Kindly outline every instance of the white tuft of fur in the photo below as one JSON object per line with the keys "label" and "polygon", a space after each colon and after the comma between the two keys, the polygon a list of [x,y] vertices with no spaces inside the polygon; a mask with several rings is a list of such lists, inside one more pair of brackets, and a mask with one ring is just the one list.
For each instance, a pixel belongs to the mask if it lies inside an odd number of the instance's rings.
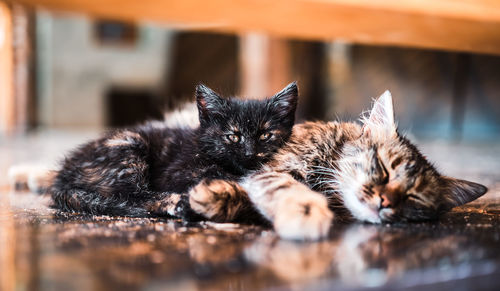
{"label": "white tuft of fur", "polygon": [[375,100],[369,115],[365,115],[361,118],[364,125],[363,130],[365,134],[370,134],[375,138],[379,138],[383,139],[389,136],[396,134],[396,127],[394,119],[394,113],[392,97],[391,93],[387,90],[376,100]]}
{"label": "white tuft of fur", "polygon": [[9,168],[8,173],[8,177],[9,183],[14,189],[24,187],[28,188],[32,192],[38,192],[36,193],[44,192],[47,187],[52,183],[55,172],[55,170],[45,165],[31,164],[19,164],[13,166]]}
{"label": "white tuft of fur", "polygon": [[394,113],[392,96],[389,90],[387,90],[376,100],[372,110],[372,113],[370,117],[376,120],[380,117],[380,123],[387,124],[391,125],[394,124]]}
{"label": "white tuft of fur", "polygon": [[371,208],[365,203],[363,203],[357,195],[361,195],[363,186],[369,179],[368,174],[370,170],[371,161],[373,154],[371,151],[359,152],[352,148],[346,147],[344,155],[338,163],[338,170],[337,179],[339,191],[342,197],[345,206],[356,219],[372,223],[380,223],[381,221],[377,211]]}
{"label": "white tuft of fur", "polygon": [[200,126],[197,108],[195,102],[190,102],[185,104],[181,108],[168,112],[164,113],[164,123],[167,127],[171,127],[196,128]]}
{"label": "white tuft of fur", "polygon": [[360,193],[350,190],[352,189],[346,189],[343,193],[344,204],[350,211],[353,216],[358,220],[377,224],[382,222],[377,212],[369,207],[363,203],[357,198],[356,193]]}

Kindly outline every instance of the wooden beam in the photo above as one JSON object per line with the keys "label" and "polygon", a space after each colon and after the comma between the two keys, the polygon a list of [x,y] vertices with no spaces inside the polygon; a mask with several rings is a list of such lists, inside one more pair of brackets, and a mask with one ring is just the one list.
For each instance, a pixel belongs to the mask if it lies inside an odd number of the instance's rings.
{"label": "wooden beam", "polygon": [[34,25],[32,11],[26,10],[24,5],[15,4],[11,6],[12,16],[12,25],[14,28],[12,37],[13,47],[13,93],[15,100],[15,132],[24,132],[31,125],[35,123],[34,109],[35,105],[33,86],[33,59],[32,52],[35,35],[33,27]]}
{"label": "wooden beam", "polygon": [[272,38],[268,36],[260,34],[247,34],[240,37],[240,43],[241,84],[242,84],[240,95],[246,97],[257,97],[261,98],[271,96],[286,86],[291,81],[290,66],[290,50],[287,41],[283,39]]}
{"label": "wooden beam", "polygon": [[324,40],[342,39],[350,42],[366,44],[404,46],[495,54],[500,54],[500,1],[484,0],[306,0],[215,0],[207,1],[187,0],[18,0],[23,3],[60,11],[72,11],[102,17],[140,21],[144,20],[238,33],[251,32],[262,32],[282,37]]}
{"label": "wooden beam", "polygon": [[16,123],[15,116],[15,105],[14,90],[13,86],[14,82],[13,55],[12,30],[12,16],[10,7],[4,2],[0,2],[0,135],[4,134],[8,134],[12,132]]}

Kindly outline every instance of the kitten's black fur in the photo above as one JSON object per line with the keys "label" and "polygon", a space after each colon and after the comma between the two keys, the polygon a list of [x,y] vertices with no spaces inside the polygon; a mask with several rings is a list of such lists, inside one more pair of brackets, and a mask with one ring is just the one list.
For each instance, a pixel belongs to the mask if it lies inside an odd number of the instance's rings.
{"label": "kitten's black fur", "polygon": [[216,179],[235,180],[264,163],[284,144],[291,135],[298,95],[296,83],[292,83],[274,96],[265,100],[252,100],[224,99],[204,85],[198,85],[196,95],[200,125],[197,129],[185,128],[169,128],[159,122],[151,122],[137,127],[113,131],[96,140],[83,145],[71,153],[64,161],[62,167],[57,173],[49,190],[52,195],[55,207],[63,210],[108,215],[141,216],[153,215],[168,216],[160,205],[173,193],[183,194],[181,199],[175,201],[175,208],[187,219],[195,219],[197,215],[190,211],[187,195],[188,190],[204,179]]}

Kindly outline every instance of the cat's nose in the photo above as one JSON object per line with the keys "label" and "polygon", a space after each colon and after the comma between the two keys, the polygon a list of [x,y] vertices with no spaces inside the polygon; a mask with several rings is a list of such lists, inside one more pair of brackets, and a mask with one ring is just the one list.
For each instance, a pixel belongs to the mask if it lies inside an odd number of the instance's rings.
{"label": "cat's nose", "polygon": [[402,192],[400,183],[396,181],[392,181],[387,184],[382,188],[381,188],[379,193],[380,199],[380,208],[389,208],[397,206],[398,203],[400,199],[401,195]]}
{"label": "cat's nose", "polygon": [[388,208],[392,206],[391,203],[391,202],[387,195],[383,194],[381,195],[380,196],[381,200],[380,201],[380,208]]}
{"label": "cat's nose", "polygon": [[245,157],[249,158],[250,157],[254,156],[255,154],[255,149],[251,146],[246,146],[245,149]]}
{"label": "cat's nose", "polygon": [[398,199],[399,195],[397,192],[385,191],[384,192],[380,194],[380,204],[379,208],[390,208],[395,207],[398,203]]}

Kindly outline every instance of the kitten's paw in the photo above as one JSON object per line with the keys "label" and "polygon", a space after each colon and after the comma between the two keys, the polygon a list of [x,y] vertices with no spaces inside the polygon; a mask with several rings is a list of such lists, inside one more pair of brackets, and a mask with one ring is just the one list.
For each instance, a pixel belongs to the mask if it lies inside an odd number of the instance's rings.
{"label": "kitten's paw", "polygon": [[19,164],[11,167],[8,172],[8,178],[9,182],[14,189],[19,190],[25,190],[26,188],[32,192],[41,194],[46,192],[48,188],[53,181],[56,174],[56,171],[47,167],[42,165],[32,164]]}
{"label": "kitten's paw", "polygon": [[29,170],[27,166],[21,165],[16,165],[9,168],[7,175],[9,183],[12,187],[14,189],[19,190],[23,190],[27,188],[28,186],[28,182]]}
{"label": "kitten's paw", "polygon": [[300,240],[317,240],[327,236],[333,219],[333,213],[329,210],[326,198],[315,192],[303,192],[299,193],[289,193],[279,202],[277,211],[274,222],[274,227],[279,236],[285,239]]}
{"label": "kitten's paw", "polygon": [[218,222],[228,222],[233,220],[245,203],[245,199],[246,194],[242,188],[235,182],[220,180],[214,180],[210,181],[203,181],[189,191],[189,200],[191,209],[211,220]]}
{"label": "kitten's paw", "polygon": [[162,216],[167,215],[175,217],[181,217],[183,212],[184,208],[182,204],[183,197],[181,194],[171,193],[167,193],[163,198],[158,200],[154,200],[146,204],[144,208],[149,212],[153,214]]}

